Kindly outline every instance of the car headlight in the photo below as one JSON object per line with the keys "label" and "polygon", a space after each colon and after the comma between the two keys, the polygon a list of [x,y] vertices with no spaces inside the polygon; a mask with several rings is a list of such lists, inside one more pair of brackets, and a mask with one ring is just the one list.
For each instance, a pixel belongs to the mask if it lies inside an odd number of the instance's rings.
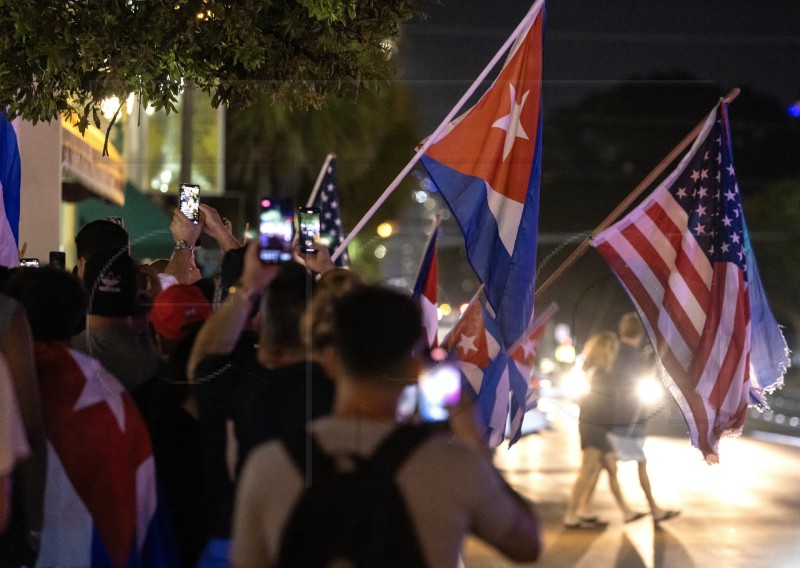
{"label": "car headlight", "polygon": [[661,399],[663,392],[662,386],[656,378],[652,376],[647,376],[639,379],[636,386],[637,396],[642,403],[651,404],[656,402]]}
{"label": "car headlight", "polygon": [[588,380],[584,371],[578,367],[572,367],[574,368],[564,375],[561,381],[561,389],[564,396],[574,400],[579,399],[589,391],[589,385]]}

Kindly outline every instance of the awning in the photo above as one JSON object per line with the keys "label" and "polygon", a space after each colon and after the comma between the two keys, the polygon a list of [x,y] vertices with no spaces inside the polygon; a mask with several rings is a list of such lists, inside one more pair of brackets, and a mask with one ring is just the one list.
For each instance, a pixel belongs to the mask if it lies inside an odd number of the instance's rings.
{"label": "awning", "polygon": [[124,164],[117,149],[109,142],[107,156],[102,156],[105,137],[103,132],[92,125],[88,126],[83,137],[71,121],[62,117],[62,166],[63,172],[62,185],[64,200],[72,202],[80,201],[90,193],[107,202],[118,205],[125,205],[125,185],[126,181]]}

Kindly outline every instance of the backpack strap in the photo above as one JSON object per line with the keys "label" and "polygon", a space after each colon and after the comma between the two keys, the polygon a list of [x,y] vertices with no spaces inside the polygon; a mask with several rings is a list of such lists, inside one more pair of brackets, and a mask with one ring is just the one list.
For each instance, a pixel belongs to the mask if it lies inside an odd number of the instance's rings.
{"label": "backpack strap", "polygon": [[433,430],[424,427],[407,424],[398,427],[385,438],[367,461],[368,466],[388,477],[393,478],[396,472],[424,441],[431,437]]}
{"label": "backpack strap", "polygon": [[[370,457],[366,460],[356,459],[360,463],[389,478],[393,478],[396,472],[411,454],[426,440],[433,434],[433,430],[423,427],[411,425],[401,425],[389,434],[379,445]],[[324,479],[334,474],[336,470],[334,459],[323,451],[314,435],[310,434],[305,430],[298,430],[282,436],[281,440],[286,450],[305,479],[309,482],[309,473],[312,479]]]}
{"label": "backpack strap", "polygon": [[[305,429],[294,431],[281,437],[284,447],[305,480],[309,482],[309,475],[323,477],[331,475],[335,470],[333,459],[322,450],[314,435]],[[309,472],[309,463],[311,467]]]}

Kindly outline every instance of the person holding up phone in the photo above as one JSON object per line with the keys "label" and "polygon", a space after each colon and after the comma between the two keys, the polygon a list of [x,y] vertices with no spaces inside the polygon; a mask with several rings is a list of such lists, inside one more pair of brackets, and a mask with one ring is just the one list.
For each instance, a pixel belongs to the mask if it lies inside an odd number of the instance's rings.
{"label": "person holding up phone", "polygon": [[[421,320],[417,306],[407,295],[379,286],[360,286],[343,297],[333,305],[333,339],[341,367],[335,378],[335,399],[332,415],[314,420],[310,426],[311,439],[318,449],[338,466],[346,461],[368,480],[384,468],[391,468],[393,481],[402,496],[415,537],[399,544],[404,553],[412,549],[421,553],[422,561],[407,565],[457,566],[466,531],[470,531],[515,561],[530,562],[538,559],[542,547],[540,522],[531,508],[508,486],[485,454],[445,434],[429,434],[420,426],[397,426],[396,406],[403,388],[418,377],[421,370]],[[234,518],[231,563],[234,567],[272,566],[285,559],[288,530],[295,511],[295,504],[315,497],[304,493],[303,468],[297,465],[291,441],[305,442],[307,432],[299,432],[301,436],[270,442],[253,451],[242,472],[238,487]],[[399,534],[365,533],[355,539],[357,550],[377,550],[378,557],[385,546],[398,545]],[[399,454],[405,457],[400,468],[376,460]],[[316,542],[308,542],[305,549],[319,551],[329,534],[317,535]],[[326,528],[338,543],[348,541],[337,537],[340,526],[335,521]],[[373,463],[376,467],[363,472],[358,469],[362,463]],[[340,510],[341,518],[348,518],[348,511]],[[368,526],[379,526],[384,518]]]}

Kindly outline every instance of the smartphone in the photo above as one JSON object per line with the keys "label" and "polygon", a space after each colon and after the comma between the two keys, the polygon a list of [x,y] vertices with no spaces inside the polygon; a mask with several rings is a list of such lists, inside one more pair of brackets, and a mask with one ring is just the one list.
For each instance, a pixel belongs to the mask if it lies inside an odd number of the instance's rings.
{"label": "smartphone", "polygon": [[106,220],[110,221],[118,225],[123,228],[125,227],[124,218],[120,216],[108,216],[107,215]]}
{"label": "smartphone", "polygon": [[259,219],[259,258],[266,263],[278,263],[290,261],[292,257],[292,244],[294,236],[294,211],[290,200],[285,198],[278,198],[266,197],[261,199]]}
{"label": "smartphone", "polygon": [[56,251],[51,251],[49,254],[49,266],[61,270],[65,270],[66,256],[64,252]]}
{"label": "smartphone", "polygon": [[426,369],[420,377],[418,383],[418,409],[419,415],[423,421],[434,422],[447,420],[449,416],[448,406],[456,405],[460,402],[461,390],[461,371],[455,362],[449,360],[436,363]]}
{"label": "smartphone", "polygon": [[313,207],[309,208],[301,206],[298,210],[299,240],[301,251],[305,253],[315,253],[316,251],[312,246],[319,241],[320,234],[320,209]]}
{"label": "smartphone", "polygon": [[39,267],[40,265],[39,259],[35,258],[22,258],[19,262],[19,267]]}
{"label": "smartphone", "polygon": [[200,185],[182,184],[180,186],[180,208],[182,213],[194,223],[199,223]]}

